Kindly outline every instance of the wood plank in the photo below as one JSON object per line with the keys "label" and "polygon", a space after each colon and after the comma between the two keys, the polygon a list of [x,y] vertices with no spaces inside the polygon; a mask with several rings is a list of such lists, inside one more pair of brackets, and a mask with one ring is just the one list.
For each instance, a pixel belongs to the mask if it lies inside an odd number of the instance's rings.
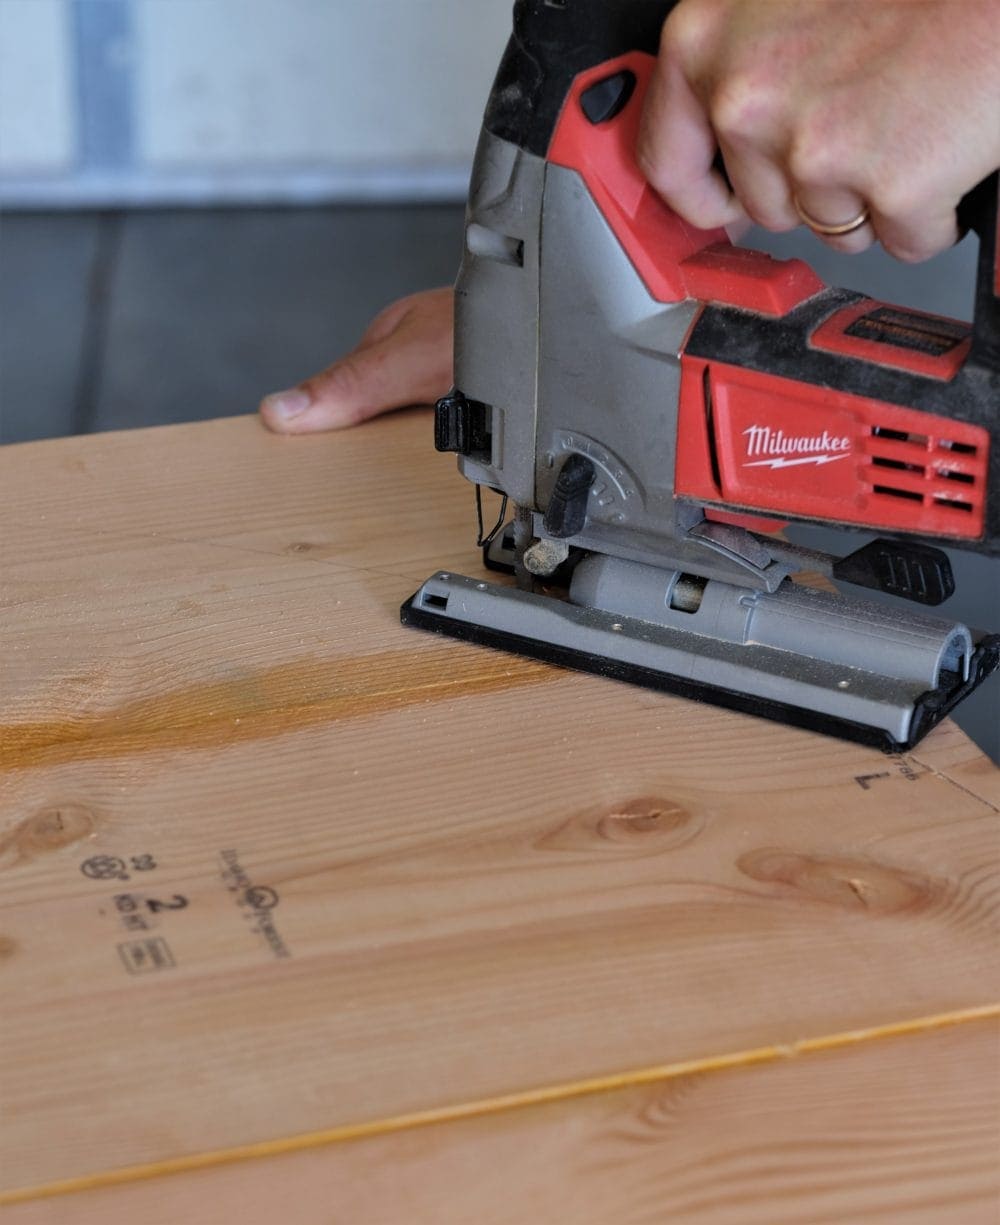
{"label": "wood plank", "polygon": [[140,1220],[145,1225],[216,1225],[223,1220],[255,1225],[328,1223],[476,1225],[609,1225],[798,1225],[815,1221],[838,1225],[938,1225],[946,1219],[969,1225],[994,1225],[1000,1204],[1000,1105],[994,1081],[982,1073],[1000,1060],[995,1021],[787,1060],[775,1065],[684,1076],[647,1086],[303,1151],[30,1203],[7,1209],[11,1225],[103,1225]]}
{"label": "wood plank", "polygon": [[[688,1060],[699,1060],[996,1005],[1000,772],[950,723],[912,753],[899,757],[401,629],[396,609],[420,578],[440,564],[477,573],[468,489],[447,458],[428,455],[428,416],[415,411],[344,434],[308,439],[272,438],[247,419],[28,445],[1,452],[4,679],[0,739],[0,923],[6,988],[0,1008],[0,1170],[5,1191],[303,1133],[359,1125]],[[100,879],[101,856],[119,860],[126,879]]]}

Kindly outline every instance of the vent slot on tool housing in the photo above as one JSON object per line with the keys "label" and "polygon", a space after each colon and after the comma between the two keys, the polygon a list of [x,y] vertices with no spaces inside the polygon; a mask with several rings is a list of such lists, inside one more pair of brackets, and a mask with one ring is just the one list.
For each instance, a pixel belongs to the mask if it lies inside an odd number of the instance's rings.
{"label": "vent slot on tool housing", "polygon": [[[955,530],[962,535],[973,534],[968,519],[973,515],[979,523],[984,515],[985,448],[967,438],[920,433],[875,424],[870,427],[870,448],[867,478],[871,495],[880,501],[892,500],[897,506],[908,501],[914,505],[914,527],[924,526],[928,514],[934,517],[930,528],[945,534]],[[957,426],[959,430],[968,431],[969,427]]]}
{"label": "vent slot on tool housing", "polygon": [[488,228],[477,223],[470,223],[466,231],[466,240],[469,251],[474,255],[512,266],[524,267],[524,240]]}

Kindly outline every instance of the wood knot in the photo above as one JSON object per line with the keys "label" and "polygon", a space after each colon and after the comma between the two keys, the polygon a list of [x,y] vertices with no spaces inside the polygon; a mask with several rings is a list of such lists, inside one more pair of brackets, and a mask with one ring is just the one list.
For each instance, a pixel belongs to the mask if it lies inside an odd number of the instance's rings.
{"label": "wood knot", "polygon": [[542,849],[575,850],[602,848],[637,854],[643,854],[671,849],[687,842],[699,832],[702,822],[677,802],[655,797],[637,797],[615,805],[587,811],[572,817],[539,841]]}
{"label": "wood knot", "polygon": [[699,1091],[704,1077],[702,1073],[689,1074],[651,1087],[638,1112],[637,1121],[648,1138],[658,1139],[657,1133],[672,1133],[686,1115],[685,1103]]}
{"label": "wood knot", "polygon": [[41,854],[61,849],[92,834],[97,824],[96,816],[89,807],[76,803],[66,803],[46,807],[16,826],[0,840],[0,864],[7,866],[32,859]]}
{"label": "wood knot", "polygon": [[289,544],[284,551],[289,554],[302,554],[309,553],[322,548],[323,546],[317,543],[306,541],[299,541]]}
{"label": "wood knot", "polygon": [[17,951],[17,943],[12,939],[6,936],[0,935],[0,961],[8,960],[12,958]]}
{"label": "wood knot", "polygon": [[676,802],[649,797],[641,797],[616,806],[599,818],[596,824],[596,830],[601,837],[613,842],[630,841],[637,839],[649,840],[671,835],[676,831],[689,825],[692,816]]}
{"label": "wood knot", "polygon": [[736,864],[744,874],[759,882],[783,885],[801,897],[850,910],[862,910],[878,914],[891,914],[925,909],[942,895],[941,884],[927,877],[876,863],[867,859],[803,854],[773,848],[763,848],[744,854]]}

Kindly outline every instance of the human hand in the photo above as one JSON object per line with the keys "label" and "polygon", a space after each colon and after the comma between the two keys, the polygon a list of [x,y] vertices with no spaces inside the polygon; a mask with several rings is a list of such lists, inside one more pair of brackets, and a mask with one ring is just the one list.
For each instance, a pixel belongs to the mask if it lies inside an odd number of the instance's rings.
{"label": "human hand", "polygon": [[[664,25],[660,53],[648,94],[637,154],[643,173],[677,213],[700,229],[739,223],[745,215],[768,230],[786,231],[809,219],[824,225],[843,225],[869,212],[869,220],[848,235],[820,235],[833,247],[850,253],[865,249],[877,238],[890,253],[905,261],[925,260],[957,239],[955,209],[963,195],[1000,164],[1000,2],[992,0],[681,0]],[[720,148],[732,190],[711,163]]]}
{"label": "human hand", "polygon": [[266,396],[259,406],[264,425],[277,433],[305,433],[347,427],[402,406],[436,401],[452,386],[454,293],[450,287],[420,292],[392,303],[372,321],[356,349],[319,373],[290,389]]}

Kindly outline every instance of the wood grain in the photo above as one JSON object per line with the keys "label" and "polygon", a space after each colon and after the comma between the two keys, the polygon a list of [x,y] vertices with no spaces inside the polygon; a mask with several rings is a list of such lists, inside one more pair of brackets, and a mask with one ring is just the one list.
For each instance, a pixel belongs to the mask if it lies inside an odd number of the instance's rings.
{"label": "wood grain", "polygon": [[[895,756],[405,630],[397,606],[436,567],[478,572],[469,491],[445,458],[428,455],[427,416],[412,412],[344,435],[275,439],[246,419],[23,446],[0,452],[4,667],[0,724],[1,1185],[6,1192],[325,1129],[354,1126],[607,1076],[900,1023],[997,1004],[1000,774],[951,723],[940,726],[914,754]],[[976,1025],[895,1040],[877,1088],[889,1143],[870,1203],[919,1221],[966,1179],[980,1209],[986,1184],[957,1153],[947,1127],[906,1132],[908,1085],[932,1075],[953,1119],[974,1112],[982,1124],[972,1151],[988,1148],[997,1071]],[[302,1221],[450,1219],[406,1214],[406,1183],[363,1206],[372,1163],[401,1161],[432,1203],[459,1160],[469,1170],[508,1143],[558,1152],[566,1126],[603,1135],[613,1098],[513,1112],[500,1123],[450,1123],[458,1157],[418,1159],[433,1140],[367,1140],[330,1159],[353,1215],[301,1215]],[[719,1076],[763,1101],[773,1080],[780,1105],[760,1116],[760,1154],[781,1153],[808,1124],[805,1090],[777,1089],[782,1076],[822,1077],[836,1100],[867,1100],[878,1058],[862,1048]],[[797,1220],[837,1220],[836,1141],[818,1129],[816,1185],[803,1173],[788,1204],[809,1203]],[[742,1150],[726,1128],[736,1106],[691,1117],[684,1160]],[[616,1194],[618,1158],[598,1163],[583,1201],[610,1205],[604,1220],[656,1220]],[[267,1161],[163,1180],[176,1196],[182,1184],[265,1185]],[[320,1205],[329,1159],[299,1155],[287,1177]],[[83,1196],[56,1201],[66,1220],[88,1220]],[[576,1186],[575,1155],[563,1152],[554,1167]],[[737,1219],[706,1198],[703,1220]],[[645,1089],[613,1109],[642,1112]],[[129,879],[100,879],[109,857]],[[980,1075],[955,1075],[965,1057]],[[927,1153],[927,1178],[909,1152]]]}
{"label": "wood grain", "polygon": [[892,1225],[994,1225],[1000,1205],[1000,1107],[993,1083],[981,1074],[1000,1059],[996,1023],[979,1023],[925,1036],[901,1038],[757,1068],[681,1077],[649,1086],[265,1159],[26,1204],[8,1210],[11,1225],[107,1225],[108,1221],[142,1221],[144,1225],[295,1222],[302,1225],[398,1225],[403,1222],[431,1225],[564,1225],[663,1225],[801,1225],[805,1222],[853,1225],[876,1221]]}

